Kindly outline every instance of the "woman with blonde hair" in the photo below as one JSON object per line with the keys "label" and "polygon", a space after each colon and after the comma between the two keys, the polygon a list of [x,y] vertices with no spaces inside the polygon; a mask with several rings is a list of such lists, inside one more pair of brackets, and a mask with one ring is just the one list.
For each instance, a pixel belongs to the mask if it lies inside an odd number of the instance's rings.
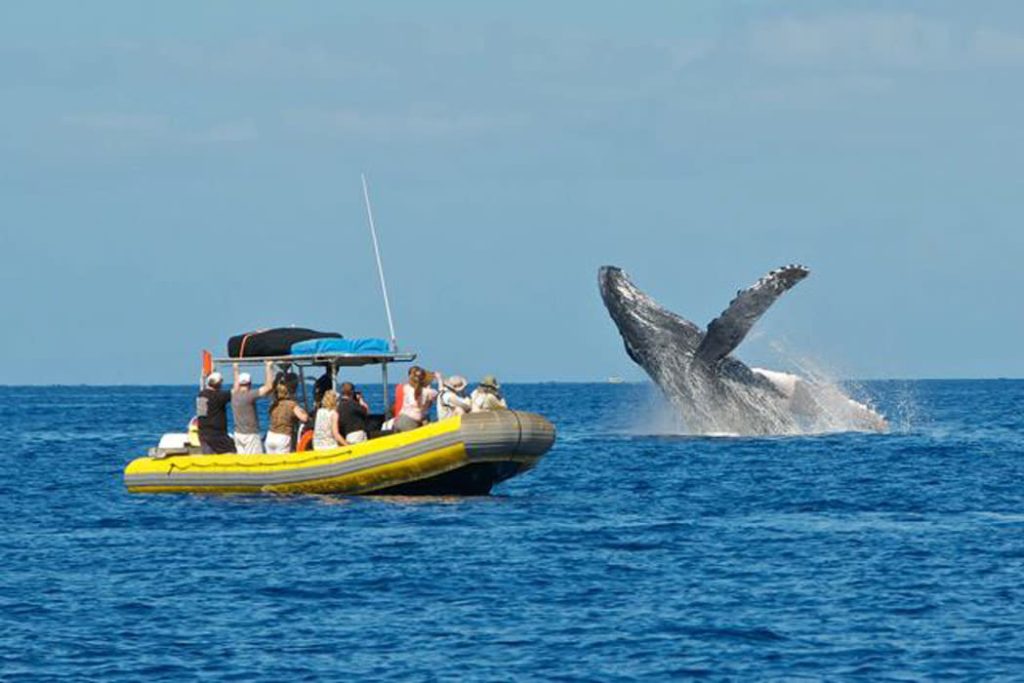
{"label": "woman with blonde hair", "polygon": [[270,424],[265,443],[265,449],[268,454],[293,453],[292,440],[292,435],[298,422],[306,422],[309,418],[308,413],[294,400],[288,385],[282,382],[274,386],[275,398],[270,408]]}
{"label": "woman with blonde hair", "polygon": [[328,390],[322,395],[320,408],[316,411],[313,439],[313,450],[326,450],[349,445],[339,429],[339,416],[337,411],[338,401],[338,394],[333,390]]}

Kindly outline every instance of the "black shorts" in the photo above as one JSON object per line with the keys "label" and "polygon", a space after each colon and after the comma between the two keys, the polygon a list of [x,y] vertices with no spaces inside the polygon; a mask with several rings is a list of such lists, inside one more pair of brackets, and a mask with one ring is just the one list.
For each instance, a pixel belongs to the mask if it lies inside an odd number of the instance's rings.
{"label": "black shorts", "polygon": [[206,454],[236,453],[235,441],[225,433],[199,433],[201,452]]}

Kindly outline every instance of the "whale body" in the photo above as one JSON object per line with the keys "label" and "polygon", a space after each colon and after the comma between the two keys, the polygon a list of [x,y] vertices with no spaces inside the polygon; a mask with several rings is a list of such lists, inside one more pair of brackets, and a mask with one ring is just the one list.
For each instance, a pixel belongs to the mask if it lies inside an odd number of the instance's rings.
{"label": "whale body", "polygon": [[834,384],[811,380],[792,374],[750,367],[731,355],[759,319],[779,297],[810,274],[806,267],[790,265],[769,272],[749,288],[739,291],[726,310],[703,330],[698,325],[666,309],[636,287],[620,267],[606,266],[599,268],[598,279],[602,299],[622,337],[629,357],[644,369],[678,411],[689,432],[699,434],[771,435],[843,431],[887,431],[887,420],[868,406],[852,399]]}

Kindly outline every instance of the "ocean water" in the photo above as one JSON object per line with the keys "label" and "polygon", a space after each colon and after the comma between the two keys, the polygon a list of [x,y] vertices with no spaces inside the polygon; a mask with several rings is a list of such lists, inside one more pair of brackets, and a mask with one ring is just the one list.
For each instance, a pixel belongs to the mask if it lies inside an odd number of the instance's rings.
{"label": "ocean water", "polygon": [[0,680],[506,680],[843,679],[1024,679],[1024,381],[871,382],[862,387],[895,422],[894,433],[751,439],[691,437],[651,433],[659,403],[650,385],[520,385],[507,388],[512,405],[548,415],[560,430],[556,447],[535,471],[504,484],[491,497],[456,499],[128,495],[120,481],[123,464],[188,419],[193,391],[186,387],[104,388],[0,388],[5,440],[0,496]]}

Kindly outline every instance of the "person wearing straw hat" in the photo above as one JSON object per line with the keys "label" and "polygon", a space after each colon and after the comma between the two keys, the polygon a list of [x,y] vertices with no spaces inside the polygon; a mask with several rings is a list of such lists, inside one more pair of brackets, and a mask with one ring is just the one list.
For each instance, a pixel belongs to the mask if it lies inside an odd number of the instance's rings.
{"label": "person wearing straw hat", "polygon": [[478,386],[471,394],[471,412],[480,412],[507,409],[507,404],[500,390],[500,385],[496,377],[492,375],[486,375],[481,381]]}
{"label": "person wearing straw hat", "polygon": [[453,416],[467,414],[471,409],[471,400],[463,394],[468,383],[464,376],[454,375],[444,380],[436,403],[438,420],[442,420]]}

